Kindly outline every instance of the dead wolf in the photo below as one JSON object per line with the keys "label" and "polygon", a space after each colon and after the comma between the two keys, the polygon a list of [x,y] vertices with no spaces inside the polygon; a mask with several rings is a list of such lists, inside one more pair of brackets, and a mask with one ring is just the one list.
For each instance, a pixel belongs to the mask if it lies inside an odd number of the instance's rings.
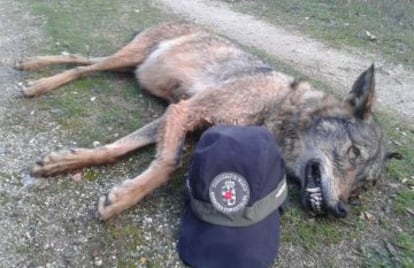
{"label": "dead wolf", "polygon": [[135,178],[126,180],[98,199],[97,209],[100,219],[107,219],[134,205],[153,190],[167,182],[180,163],[183,145],[187,133],[217,124],[238,125],[259,125],[269,129],[281,146],[289,174],[300,182],[302,203],[306,209],[315,214],[343,217],[347,215],[347,202],[350,196],[368,182],[373,182],[383,171],[384,163],[389,155],[384,150],[382,132],[373,115],[375,84],[373,65],[359,76],[345,100],[341,101],[326,93],[313,88],[308,82],[296,80],[285,74],[273,70],[270,66],[241,49],[237,44],[191,23],[175,22],[158,25],[141,32],[129,43],[111,56],[98,58],[89,58],[76,55],[41,56],[28,59],[17,67],[22,70],[33,70],[53,64],[76,64],[81,66],[32,82],[23,90],[26,96],[36,96],[97,71],[118,71],[133,70],[140,85],[154,95],[167,100],[169,104],[164,114],[158,119],[115,142],[92,149],[81,148],[50,153],[32,167],[33,176],[46,177],[90,166],[109,163],[130,152],[147,145],[156,143],[157,151],[155,158],[146,170]]}

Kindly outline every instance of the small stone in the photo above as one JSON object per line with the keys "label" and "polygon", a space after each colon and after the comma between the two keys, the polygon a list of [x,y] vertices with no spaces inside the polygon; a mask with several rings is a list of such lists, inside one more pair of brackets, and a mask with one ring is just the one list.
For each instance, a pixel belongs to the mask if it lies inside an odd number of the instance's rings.
{"label": "small stone", "polygon": [[373,41],[377,40],[377,37],[368,31],[366,31],[366,34],[369,40],[372,41]]}
{"label": "small stone", "polygon": [[94,146],[92,147],[96,147],[100,146],[100,142],[98,141],[94,141],[92,145]]}
{"label": "small stone", "polygon": [[146,217],[145,220],[146,222],[151,224],[153,221],[151,217]]}
{"label": "small stone", "polygon": [[414,216],[414,210],[407,208],[406,207],[406,211],[413,216]]}
{"label": "small stone", "polygon": [[103,262],[103,260],[99,258],[95,258],[94,265],[98,267],[102,266]]}
{"label": "small stone", "polygon": [[389,186],[392,188],[399,188],[400,184],[396,183],[389,183]]}
{"label": "small stone", "polygon": [[45,186],[41,184],[45,184],[45,180],[33,177],[29,174],[24,174],[22,179],[22,183],[23,185],[22,189],[27,190],[29,190],[35,188],[41,188]]}
{"label": "small stone", "polygon": [[51,248],[52,246],[52,244],[50,243],[46,243],[43,248],[45,250],[47,250]]}
{"label": "small stone", "polygon": [[94,96],[90,98],[90,101],[93,102],[96,100],[96,96]]}
{"label": "small stone", "polygon": [[56,114],[61,115],[65,113],[60,109],[56,108],[55,109],[51,109],[50,111],[52,114]]}

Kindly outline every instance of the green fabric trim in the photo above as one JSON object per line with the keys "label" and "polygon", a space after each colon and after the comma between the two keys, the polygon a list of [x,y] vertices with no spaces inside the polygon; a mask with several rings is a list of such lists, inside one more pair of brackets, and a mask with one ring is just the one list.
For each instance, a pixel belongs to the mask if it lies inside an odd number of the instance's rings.
{"label": "green fabric trim", "polygon": [[201,220],[213,224],[232,227],[243,227],[258,223],[280,207],[287,197],[287,190],[286,177],[282,179],[277,188],[263,198],[255,202],[252,206],[244,208],[244,209],[237,213],[227,214],[221,212],[215,209],[212,204],[194,198],[190,192],[190,202],[193,213]]}

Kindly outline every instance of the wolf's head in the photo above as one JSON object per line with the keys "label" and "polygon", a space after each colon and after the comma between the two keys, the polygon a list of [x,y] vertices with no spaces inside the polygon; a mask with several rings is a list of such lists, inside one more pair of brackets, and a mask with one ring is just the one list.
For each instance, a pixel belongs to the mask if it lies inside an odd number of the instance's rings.
{"label": "wolf's head", "polygon": [[387,153],[384,152],[381,129],[372,114],[375,87],[374,66],[372,65],[369,69],[362,73],[355,82],[352,89],[339,109],[340,113],[326,114],[315,117],[305,132],[295,167],[295,177],[299,178],[301,185],[302,203],[309,210],[315,214],[330,214],[337,218],[346,217],[347,213],[346,205],[351,194],[368,182],[373,182],[382,172]]}

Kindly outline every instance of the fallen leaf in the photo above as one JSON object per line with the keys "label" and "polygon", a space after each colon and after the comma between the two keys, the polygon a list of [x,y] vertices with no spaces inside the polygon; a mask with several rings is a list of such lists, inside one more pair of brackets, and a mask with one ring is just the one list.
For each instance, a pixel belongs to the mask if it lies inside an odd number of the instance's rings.
{"label": "fallen leaf", "polygon": [[79,171],[79,173],[73,174],[71,176],[72,180],[76,182],[78,182],[82,180],[82,175]]}
{"label": "fallen leaf", "polygon": [[145,265],[147,262],[147,258],[143,257],[141,257],[139,261],[140,263]]}
{"label": "fallen leaf", "polygon": [[362,212],[360,216],[359,217],[364,220],[366,220],[370,222],[375,221],[376,219],[376,217],[372,214],[368,212]]}

